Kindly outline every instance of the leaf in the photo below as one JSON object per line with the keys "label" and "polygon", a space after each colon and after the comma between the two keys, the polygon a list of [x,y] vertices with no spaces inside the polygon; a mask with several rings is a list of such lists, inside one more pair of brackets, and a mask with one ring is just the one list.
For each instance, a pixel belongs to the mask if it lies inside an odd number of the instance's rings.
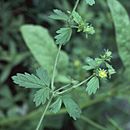
{"label": "leaf", "polygon": [[97,90],[99,87],[99,80],[96,76],[92,78],[87,84],[87,86],[86,91],[87,91],[89,95],[94,94],[95,94]]}
{"label": "leaf", "polygon": [[87,58],[86,59],[86,63],[90,66],[94,67],[94,69],[97,65],[97,62],[93,59],[89,57]]}
{"label": "leaf", "polygon": [[34,96],[34,100],[33,101],[35,102],[36,106],[38,106],[45,103],[48,98],[49,100],[50,89],[48,87],[44,87],[46,88],[43,88],[37,91],[35,95]]}
{"label": "leaf", "polygon": [[91,70],[95,68],[92,66],[86,65],[82,67],[84,68],[82,69],[88,70],[86,71]]}
{"label": "leaf", "polygon": [[82,18],[79,14],[78,12],[74,11],[72,13],[73,19],[77,24],[81,24],[79,23],[83,22]]}
{"label": "leaf", "polygon": [[50,83],[50,78],[48,74],[47,70],[43,69],[44,68],[40,68],[36,70],[36,75],[43,81],[45,85],[49,87]]}
{"label": "leaf", "polygon": [[69,15],[67,15],[63,12],[60,10],[56,9],[52,10],[55,12],[49,16],[51,18],[57,20],[62,20],[67,21],[69,17],[67,16]]}
{"label": "leaf", "polygon": [[[22,87],[29,88],[42,88],[46,86],[48,83],[48,86],[50,81],[48,80],[47,82],[46,76],[48,75],[45,75],[45,70],[41,69],[38,69],[37,71],[36,69],[38,77],[33,74],[26,73],[26,72],[23,74],[18,73],[17,75],[12,77],[14,83],[15,83]],[[41,72],[38,71],[41,70]]]}
{"label": "leaf", "polygon": [[58,97],[56,101],[50,106],[52,112],[55,113],[56,113],[61,109],[62,101],[61,97]]}
{"label": "leaf", "polygon": [[68,27],[64,28],[59,28],[61,29],[56,32],[58,35],[55,36],[56,42],[58,44],[65,44],[70,40],[72,33],[72,29]]}
{"label": "leaf", "polygon": [[95,4],[95,0],[85,0],[87,4],[89,4],[91,6]]}
{"label": "leaf", "polygon": [[113,18],[116,31],[116,38],[118,49],[119,54],[124,65],[126,69],[126,73],[127,71],[129,75],[130,69],[130,61],[129,63],[130,55],[130,22],[128,14],[124,7],[116,0],[108,0],[108,4],[111,12],[112,18]]}
{"label": "leaf", "polygon": [[67,95],[66,95],[62,97],[63,101],[64,104],[66,108],[68,113],[69,113],[70,117],[71,117],[75,120],[80,117],[81,111],[80,107],[79,107],[71,97]]}
{"label": "leaf", "polygon": [[22,74],[18,73],[17,75],[12,77],[14,83],[17,84],[22,87],[29,88],[42,88],[44,84],[42,84],[41,80],[35,76],[35,75],[24,72],[26,73]]}
{"label": "leaf", "polygon": [[96,68],[96,66],[97,68],[99,64],[98,61],[93,59],[89,57],[87,57],[86,60],[86,62],[88,65],[83,66],[83,69],[87,70],[91,70]]}
{"label": "leaf", "polygon": [[106,68],[107,66],[110,77],[111,75],[116,73],[115,69],[110,65],[111,64],[106,63]]}
{"label": "leaf", "polygon": [[[49,74],[52,74],[53,67],[55,58],[58,50],[56,45],[54,44],[54,40],[52,38],[49,34],[47,30],[47,29],[44,28],[40,26],[34,25],[25,25],[21,27],[21,32],[25,41],[25,42],[29,48],[31,52],[35,58],[42,67],[46,68]],[[66,67],[67,69],[68,61],[68,57],[65,52],[61,51],[61,55],[59,61],[59,66],[57,67],[62,68],[63,71]]]}

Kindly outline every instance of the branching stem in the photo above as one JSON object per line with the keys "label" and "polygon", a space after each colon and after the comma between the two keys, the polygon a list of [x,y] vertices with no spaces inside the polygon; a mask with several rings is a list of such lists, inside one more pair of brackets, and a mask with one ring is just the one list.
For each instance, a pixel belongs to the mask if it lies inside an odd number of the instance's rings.
{"label": "branching stem", "polygon": [[70,91],[82,85],[92,78],[94,75],[91,75],[91,76],[79,83],[75,85],[74,85],[71,87],[61,92],[57,93],[57,95],[60,95]]}
{"label": "branching stem", "polygon": [[68,84],[66,85],[61,87],[55,91],[54,92],[54,93],[59,92],[59,91],[64,89],[70,86],[72,84]]}

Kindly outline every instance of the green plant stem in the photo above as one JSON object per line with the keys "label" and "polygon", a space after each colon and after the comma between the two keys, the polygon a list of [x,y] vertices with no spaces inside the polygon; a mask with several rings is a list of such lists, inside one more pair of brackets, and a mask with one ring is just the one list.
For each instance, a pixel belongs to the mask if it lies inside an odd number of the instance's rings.
{"label": "green plant stem", "polygon": [[74,7],[72,11],[73,13],[75,11],[78,5],[80,0],[77,0]]}
{"label": "green plant stem", "polygon": [[51,89],[54,90],[55,89],[54,86],[54,82],[56,70],[57,65],[60,54],[61,49],[62,45],[59,45],[58,51],[56,57],[53,69],[53,71],[51,83]]}
{"label": "green plant stem", "polygon": [[61,90],[66,88],[70,86],[72,84],[68,84],[66,85],[61,87],[55,91],[53,92],[55,93],[60,91]]}
{"label": "green plant stem", "polygon": [[36,130],[39,130],[43,120],[48,109],[53,98],[53,95],[49,100],[44,110],[39,122],[36,128]]}
{"label": "green plant stem", "polygon": [[79,83],[61,92],[57,93],[57,95],[61,95],[62,94],[70,91],[82,85],[92,78],[94,75],[91,75],[91,76]]}
{"label": "green plant stem", "polygon": [[100,130],[106,130],[106,128],[97,123],[93,121],[87,117],[85,116],[81,116],[80,119],[81,119],[94,127]]}

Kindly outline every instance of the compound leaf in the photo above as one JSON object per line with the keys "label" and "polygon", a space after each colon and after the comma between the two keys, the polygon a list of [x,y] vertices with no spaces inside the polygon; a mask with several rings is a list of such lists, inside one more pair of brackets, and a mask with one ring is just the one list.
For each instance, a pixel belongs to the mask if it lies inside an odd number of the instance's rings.
{"label": "compound leaf", "polygon": [[99,80],[96,76],[91,79],[90,80],[87,84],[87,86],[86,91],[87,91],[89,95],[94,94],[95,94],[97,90],[99,87]]}
{"label": "compound leaf", "polygon": [[69,113],[70,117],[71,117],[75,120],[80,117],[81,111],[80,107],[77,105],[77,104],[70,96],[66,95],[64,96],[63,97],[63,102],[66,108],[68,113]]}

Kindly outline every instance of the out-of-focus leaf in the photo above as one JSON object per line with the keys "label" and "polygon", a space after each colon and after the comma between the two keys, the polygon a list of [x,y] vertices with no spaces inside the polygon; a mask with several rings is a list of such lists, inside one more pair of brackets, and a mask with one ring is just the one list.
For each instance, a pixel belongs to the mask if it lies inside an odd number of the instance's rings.
{"label": "out-of-focus leaf", "polygon": [[[34,25],[25,25],[21,27],[21,31],[24,39],[31,52],[41,66],[45,68],[51,75],[52,71],[56,55],[56,54],[58,50],[55,44],[54,45],[54,40],[52,38],[49,34],[47,30],[47,29],[44,28],[40,26]],[[64,63],[68,64],[68,60],[67,56],[68,57],[65,53],[61,52],[62,57],[59,60],[59,67],[63,69],[65,67],[67,66],[64,66]],[[63,60],[64,58],[64,62]]]}
{"label": "out-of-focus leaf", "polygon": [[0,75],[0,83],[1,83],[5,82],[8,77],[9,76],[12,69],[12,68],[24,60],[28,55],[28,53],[20,53],[22,54],[18,54],[12,55],[10,57],[10,62],[9,60],[10,64],[9,62],[4,68],[4,72],[3,70],[2,73]]}
{"label": "out-of-focus leaf", "polygon": [[2,89],[1,87],[0,96],[1,96],[10,100],[13,100],[13,97],[10,90],[8,86],[4,85],[3,85]]}
{"label": "out-of-focus leaf", "polygon": [[128,14],[124,7],[116,0],[108,0],[108,4],[111,12],[115,27],[116,31],[116,37],[117,43],[119,54],[121,58],[126,69],[126,72],[130,73],[130,60],[129,62],[130,58],[130,22]]}

